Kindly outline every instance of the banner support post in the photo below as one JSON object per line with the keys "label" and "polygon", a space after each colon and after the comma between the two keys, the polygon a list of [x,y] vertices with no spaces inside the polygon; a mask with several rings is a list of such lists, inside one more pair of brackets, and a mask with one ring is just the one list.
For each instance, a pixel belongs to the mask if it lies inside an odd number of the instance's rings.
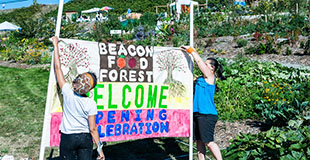
{"label": "banner support post", "polygon": [[63,8],[64,0],[59,0],[58,14],[57,17],[56,29],[55,36],[59,37],[60,36],[60,32],[61,24],[62,16]]}
{"label": "banner support post", "polygon": [[193,6],[193,1],[191,1],[190,4],[190,46],[193,47],[194,47],[194,22],[193,24],[194,18],[193,12],[194,8],[193,10],[194,4]]}
{"label": "banner support post", "polygon": [[[49,113],[48,111],[50,108],[51,101],[51,97],[47,97],[45,108],[44,120],[43,124],[43,128],[42,132],[41,141],[40,151],[39,160],[44,160],[44,154],[46,146],[45,141],[46,137],[47,139],[47,134],[49,134],[49,131],[47,127],[48,123],[47,117],[49,117],[50,118],[48,114]],[[57,16],[56,29],[55,36],[59,37],[60,36],[60,32],[62,16],[64,0],[59,0],[58,14]],[[53,53],[52,55],[52,59],[50,67],[50,71],[49,78],[50,79],[54,78],[56,80],[56,76],[52,76],[54,72],[54,62]],[[50,95],[51,93],[52,83],[53,82],[49,81],[47,95]]]}
{"label": "banner support post", "polygon": [[[193,107],[190,107],[190,129],[189,146],[189,160],[192,160],[193,158]],[[194,22],[193,24],[194,18],[193,14],[194,7],[193,9],[194,5],[192,0],[190,3],[190,46],[193,47],[194,47]]]}

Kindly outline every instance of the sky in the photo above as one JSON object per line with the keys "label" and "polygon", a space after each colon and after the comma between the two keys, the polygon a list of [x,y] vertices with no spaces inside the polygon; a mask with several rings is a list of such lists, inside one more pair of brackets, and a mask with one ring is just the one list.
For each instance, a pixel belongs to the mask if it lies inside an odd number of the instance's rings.
{"label": "sky", "polygon": [[[3,10],[16,8],[27,7],[33,4],[33,0],[0,0],[0,10]],[[59,2],[59,0],[37,0],[37,3],[42,4],[58,4]],[[71,0],[64,0],[65,3]]]}

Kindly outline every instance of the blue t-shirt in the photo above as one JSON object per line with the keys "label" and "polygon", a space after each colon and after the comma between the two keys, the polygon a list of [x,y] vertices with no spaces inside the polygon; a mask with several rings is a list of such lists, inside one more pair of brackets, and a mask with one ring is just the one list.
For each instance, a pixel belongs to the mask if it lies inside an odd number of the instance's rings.
{"label": "blue t-shirt", "polygon": [[218,115],[214,101],[215,88],[215,84],[213,85],[207,83],[203,77],[199,77],[195,82],[194,86],[195,88],[193,104],[193,112],[198,112],[202,114],[209,114]]}

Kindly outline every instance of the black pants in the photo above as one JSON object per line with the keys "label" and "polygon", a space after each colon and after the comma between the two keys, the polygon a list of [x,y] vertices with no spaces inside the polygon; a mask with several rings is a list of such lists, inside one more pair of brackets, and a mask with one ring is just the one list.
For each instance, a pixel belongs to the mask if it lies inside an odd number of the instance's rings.
{"label": "black pants", "polygon": [[92,158],[92,153],[93,143],[92,138],[90,133],[67,134],[65,134],[61,133],[60,150],[60,158],[63,160],[75,160],[76,158],[79,160],[91,160]]}
{"label": "black pants", "polygon": [[194,112],[193,128],[194,132],[193,137],[194,140],[200,140],[204,143],[206,143],[214,141],[214,131],[216,123],[217,123],[218,117],[217,115],[207,114],[201,114],[196,112],[195,114]]}

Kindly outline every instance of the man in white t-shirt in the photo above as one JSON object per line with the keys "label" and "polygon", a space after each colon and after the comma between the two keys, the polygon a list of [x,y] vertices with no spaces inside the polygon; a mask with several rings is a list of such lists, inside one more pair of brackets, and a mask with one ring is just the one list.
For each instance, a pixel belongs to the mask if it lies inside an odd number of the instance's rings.
{"label": "man in white t-shirt", "polygon": [[99,155],[99,159],[103,160],[105,159],[104,154],[102,149],[103,145],[99,138],[99,136],[96,125],[96,121],[97,107],[96,102],[92,99],[86,96],[87,93],[96,86],[97,80],[95,74],[90,72],[79,74],[72,83],[72,87],[68,84],[64,78],[60,63],[59,56],[59,52],[58,43],[59,41],[57,37],[53,37],[54,53],[54,67],[57,79],[58,84],[62,91],[63,99],[63,118],[59,129],[61,133],[60,150],[60,158],[63,159],[74,160],[77,158],[80,160],[92,160],[92,155],[93,139],[97,146],[97,151]]}

